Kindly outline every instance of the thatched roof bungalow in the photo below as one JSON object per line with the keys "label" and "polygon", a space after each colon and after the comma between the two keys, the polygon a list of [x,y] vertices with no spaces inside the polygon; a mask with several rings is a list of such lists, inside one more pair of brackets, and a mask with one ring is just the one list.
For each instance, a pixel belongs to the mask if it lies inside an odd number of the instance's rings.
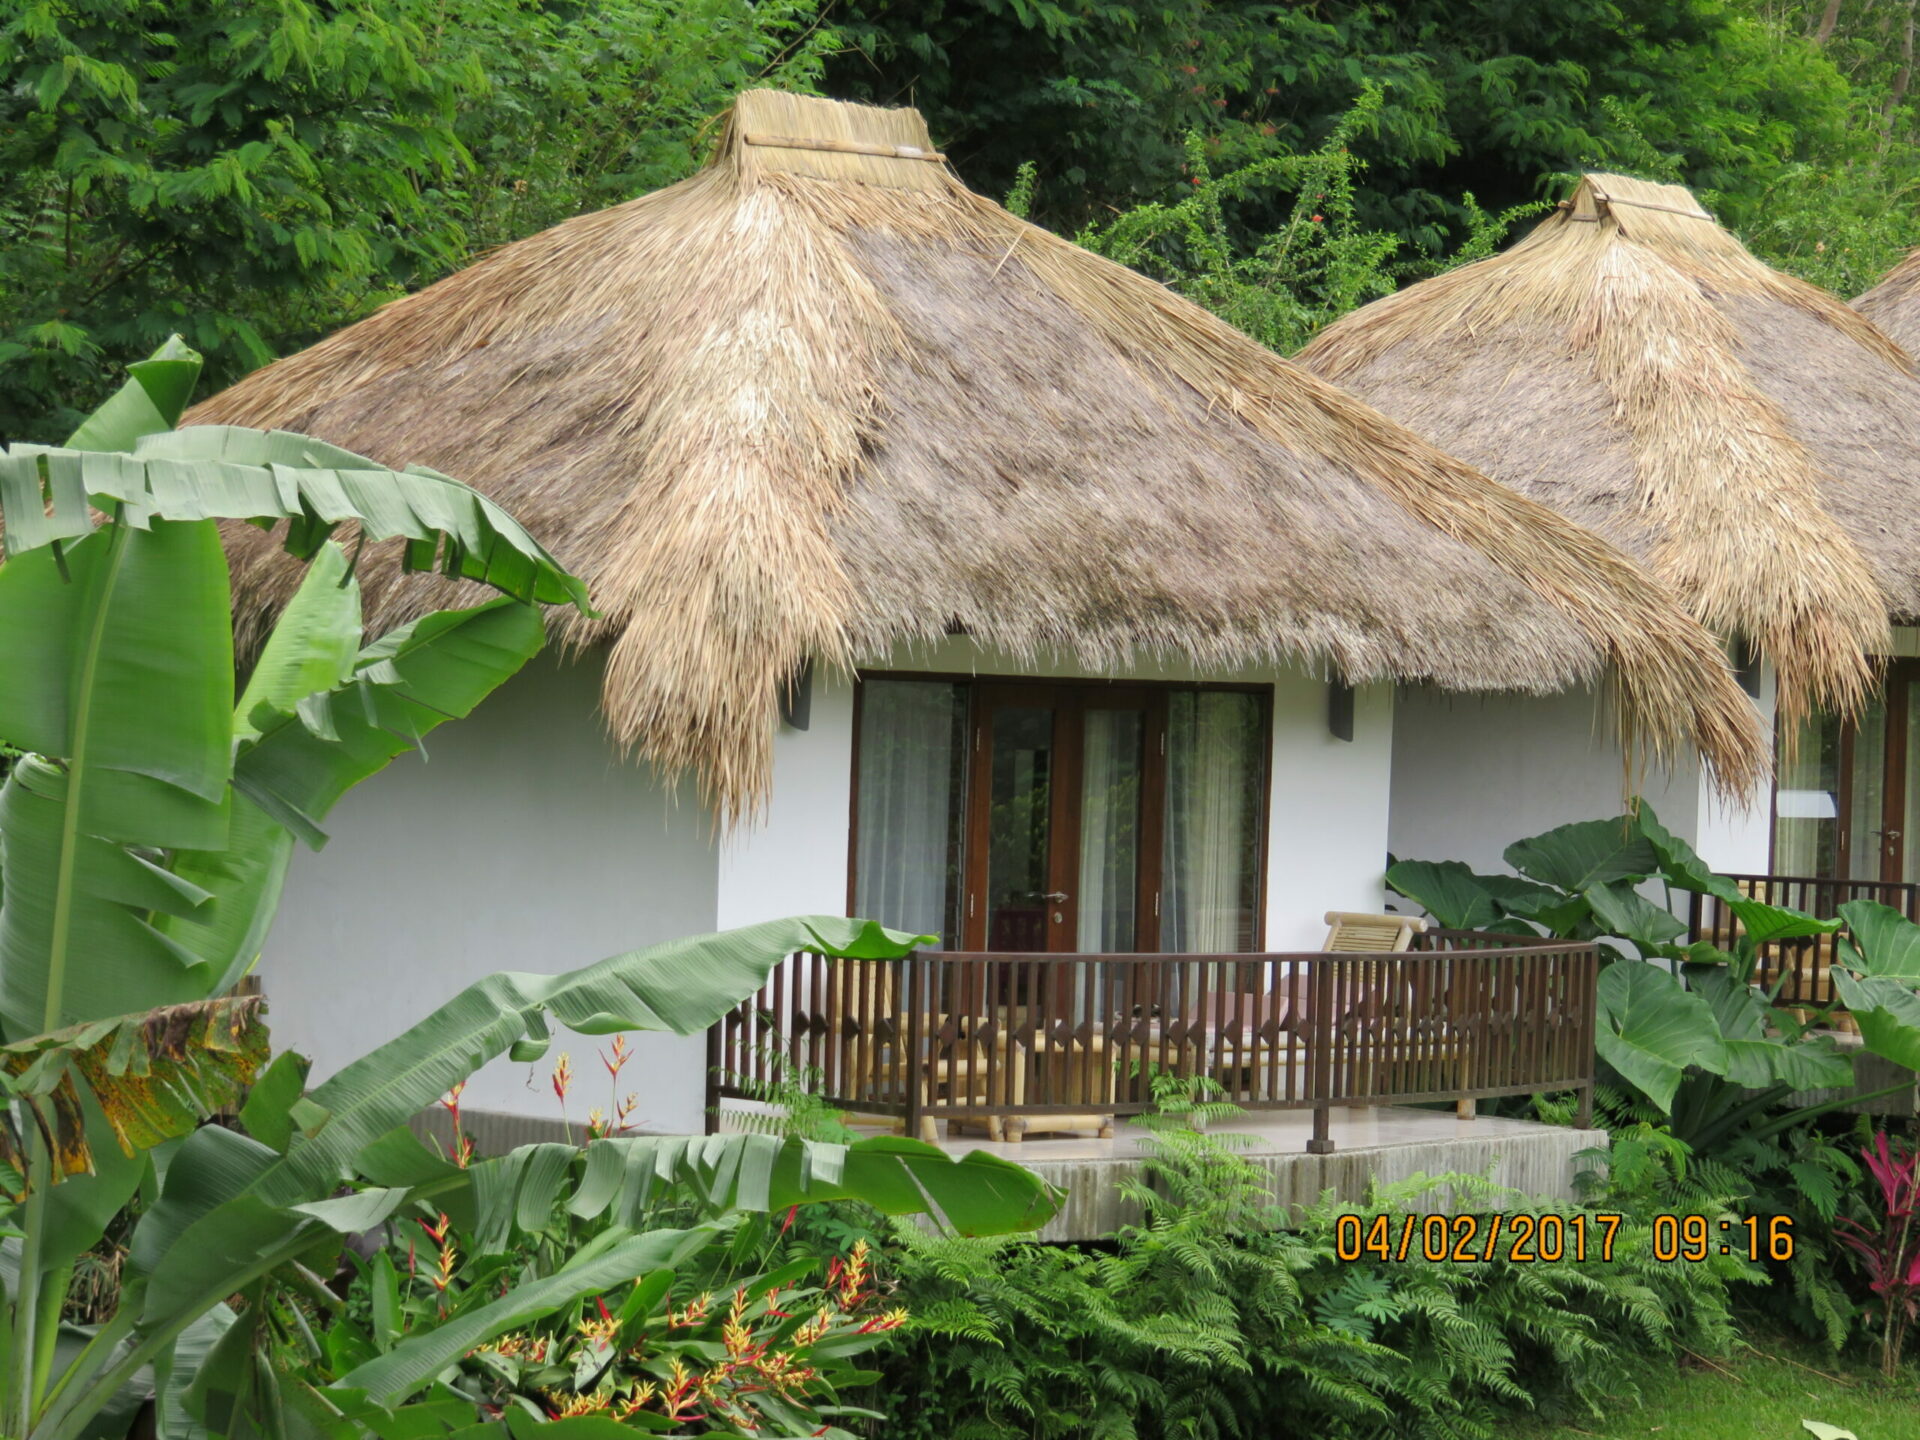
{"label": "thatched roof bungalow", "polygon": [[1521,494],[1542,502],[1634,555],[1714,631],[1752,647],[1775,675],[1783,733],[1793,737],[1814,710],[1851,713],[1866,700],[1892,624],[1920,616],[1920,389],[1912,362],[1884,334],[1832,295],[1760,263],[1683,188],[1593,173],[1547,219],[1504,253],[1431,279],[1365,307],[1330,327],[1301,352],[1300,361]]}
{"label": "thatched roof bungalow", "polygon": [[[301,429],[386,462],[421,462],[464,478],[506,506],[588,582],[601,618],[562,621],[583,666],[502,698],[467,729],[472,760],[436,758],[441,796],[472,780],[448,826],[469,848],[443,857],[446,910],[395,922],[466,968],[520,944],[550,947],[552,916],[593,930],[635,890],[655,898],[639,927],[677,931],[822,908],[935,931],[962,947],[1175,950],[1313,943],[1323,910],[1380,906],[1391,680],[1540,693],[1610,683],[1624,721],[1657,750],[1706,757],[1729,787],[1749,786],[1766,764],[1752,714],[1713,642],[1657,582],[1599,537],[1485,476],[1154,283],[1018,219],[957,181],[916,114],[750,91],[723,122],[712,163],[688,181],[519,242],[211,398],[189,420]],[[419,858],[369,811],[288,902],[268,983],[299,986],[304,937],[338,924],[334,895]],[[271,543],[236,534],[236,604],[255,633],[295,580]],[[445,581],[401,576],[395,556],[368,557],[362,579],[376,627],[446,601]],[[610,738],[646,763],[624,767],[582,729],[581,673],[597,674]],[[504,828],[551,853],[503,873],[487,846]],[[706,805],[675,810],[640,787],[696,773]],[[755,820],[728,833],[717,868],[699,825],[706,814]],[[498,902],[519,891],[542,926],[517,939]],[[392,932],[364,963],[390,975],[409,941]],[[523,778],[536,769],[574,798],[554,803]],[[486,800],[511,772],[516,800]]]}
{"label": "thatched roof bungalow", "polygon": [[[666,769],[694,766],[729,812],[764,798],[780,687],[809,658],[841,667],[899,643],[961,633],[1024,656],[1058,652],[1105,670],[1139,654],[1179,654],[1212,669],[1268,660],[1330,666],[1353,684],[1394,675],[1461,689],[1561,690],[1615,665],[1636,712],[1664,742],[1694,734],[1724,767],[1749,768],[1727,686],[1662,596],[1589,535],[1515,496],[1152,282],[1018,219],[953,178],[916,114],[749,91],[726,120],[713,163],[691,180],[512,245],[206,401],[188,419],[301,429],[385,461],[418,461],[463,477],[508,507],[589,583],[602,619],[567,621],[569,643],[611,645],[603,703],[613,737]],[[445,601],[433,585],[402,577],[390,555],[363,576],[376,629]],[[256,617],[285,599],[296,576],[269,544],[241,542],[238,603]]]}

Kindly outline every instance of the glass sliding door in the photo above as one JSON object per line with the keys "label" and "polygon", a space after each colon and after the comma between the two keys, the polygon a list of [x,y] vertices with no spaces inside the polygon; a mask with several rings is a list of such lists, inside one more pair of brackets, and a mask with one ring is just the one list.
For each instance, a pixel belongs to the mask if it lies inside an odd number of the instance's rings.
{"label": "glass sliding door", "polygon": [[1163,873],[1161,887],[1161,948],[1182,953],[1225,953],[1253,950],[1258,932],[1263,847],[1267,728],[1256,697],[1242,692],[1184,692],[1169,698]]}
{"label": "glass sliding door", "polygon": [[1071,896],[1055,883],[1054,815],[1061,755],[1056,736],[1060,715],[1056,704],[1031,703],[1052,698],[1045,694],[986,704],[981,726],[987,733],[982,779],[986,791],[985,880],[980,899],[985,918],[983,949],[1028,952],[1052,949],[1053,932],[1065,924],[1064,908]]}
{"label": "glass sliding door", "polygon": [[1077,949],[1084,952],[1125,953],[1141,949],[1142,820],[1148,714],[1145,705],[1118,707],[1089,704],[1082,710],[1081,783],[1077,877],[1079,890]]}

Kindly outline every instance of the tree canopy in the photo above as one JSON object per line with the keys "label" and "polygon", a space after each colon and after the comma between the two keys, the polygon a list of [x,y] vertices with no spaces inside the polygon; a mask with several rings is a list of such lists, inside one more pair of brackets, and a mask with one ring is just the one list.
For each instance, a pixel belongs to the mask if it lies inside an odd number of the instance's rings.
{"label": "tree canopy", "polygon": [[[236,0],[21,0],[0,27],[0,437],[53,439],[111,388],[120,366],[184,326],[218,385],[463,265],[487,248],[681,178],[698,162],[708,122],[740,85],[762,83],[919,107],[969,183],[993,195],[1015,189],[1039,222],[1080,235],[1215,304],[1199,268],[1231,262],[1246,285],[1294,287],[1300,225],[1323,213],[1336,247],[1306,267],[1327,282],[1261,337],[1282,344],[1348,306],[1504,235],[1488,218],[1553,197],[1572,170],[1600,166],[1689,184],[1766,259],[1850,295],[1868,286],[1916,237],[1908,219],[1919,170],[1911,89],[1916,0],[1317,0],[1313,4],[1239,0],[754,0]],[[1214,235],[1211,259],[1191,246],[1202,230]],[[1257,299],[1243,284],[1223,313]],[[1199,231],[1191,201],[1212,194]]]}

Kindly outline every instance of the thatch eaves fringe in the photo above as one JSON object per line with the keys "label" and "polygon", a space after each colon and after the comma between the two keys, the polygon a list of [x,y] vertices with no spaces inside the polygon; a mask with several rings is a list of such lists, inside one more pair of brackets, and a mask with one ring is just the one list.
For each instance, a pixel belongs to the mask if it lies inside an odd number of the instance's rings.
{"label": "thatch eaves fringe", "polygon": [[[1451,688],[1552,691],[1613,676],[1624,716],[1659,754],[1695,743],[1730,790],[1744,794],[1767,763],[1756,721],[1711,639],[1630,561],[1578,527],[1498,486],[1154,283],[1015,218],[952,179],[916,114],[749,91],[723,125],[715,163],[687,182],[524,240],[213,397],[189,418],[301,428],[381,458],[427,462],[487,490],[590,583],[600,619],[563,621],[567,643],[610,647],[603,702],[611,734],[671,774],[692,767],[720,815],[734,819],[766,796],[780,689],[805,660],[839,667],[958,631],[1022,657],[1065,656],[1102,670],[1165,654],[1214,670],[1277,662],[1330,668],[1349,680],[1428,679]],[[233,536],[236,600],[251,635],[295,579],[256,535]],[[400,576],[391,556],[369,556],[361,579],[374,625],[386,626],[448,599],[441,582]]]}
{"label": "thatch eaves fringe", "polygon": [[1920,613],[1920,509],[1909,500],[1920,469],[1920,385],[1906,356],[1872,325],[1822,290],[1762,265],[1679,187],[1590,174],[1560,210],[1506,252],[1413,286],[1343,318],[1303,349],[1300,360],[1493,477],[1589,526],[1639,557],[1714,631],[1751,640],[1774,661],[1788,733],[1814,705],[1850,713],[1865,696],[1893,619]]}

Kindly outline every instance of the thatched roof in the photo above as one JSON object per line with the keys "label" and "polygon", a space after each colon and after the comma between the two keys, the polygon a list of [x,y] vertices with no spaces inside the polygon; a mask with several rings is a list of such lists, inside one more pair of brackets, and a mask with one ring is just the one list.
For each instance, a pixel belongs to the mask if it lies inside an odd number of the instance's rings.
{"label": "thatched roof", "polygon": [[[918,114],[751,91],[729,113],[711,166],[685,182],[517,243],[209,399],[188,419],[304,430],[387,462],[422,462],[464,478],[501,502],[589,584],[602,619],[565,618],[569,642],[609,644],[603,707],[613,735],[671,773],[691,766],[729,817],[765,795],[780,689],[805,659],[836,665],[958,632],[1023,655],[1062,654],[1105,669],[1142,654],[1179,654],[1206,668],[1279,661],[1329,666],[1351,681],[1422,677],[1452,688],[1551,691],[1612,674],[1628,721],[1662,747],[1692,740],[1737,785],[1764,764],[1754,723],[1711,640],[1629,562],[1598,540],[1455,461],[1163,288],[1023,221],[964,188],[941,163]],[[390,556],[370,559],[362,572],[373,624],[386,625],[448,599],[442,582],[399,575]],[[248,625],[286,598],[295,577],[267,543],[236,537],[236,600]]]}
{"label": "thatched roof", "polygon": [[1301,361],[1502,482],[1614,540],[1679,592],[1696,616],[1721,634],[1746,636],[1776,663],[1783,716],[1792,723],[1812,704],[1850,710],[1866,692],[1873,656],[1886,652],[1889,619],[1920,615],[1920,389],[1908,359],[1875,328],[1827,292],[1764,266],[1680,188],[1598,173],[1584,178],[1569,201],[1507,252],[1417,284],[1337,321],[1301,352]]}
{"label": "thatched roof", "polygon": [[1853,306],[1911,355],[1920,354],[1920,249],[1909,254],[1873,287],[1853,301]]}

